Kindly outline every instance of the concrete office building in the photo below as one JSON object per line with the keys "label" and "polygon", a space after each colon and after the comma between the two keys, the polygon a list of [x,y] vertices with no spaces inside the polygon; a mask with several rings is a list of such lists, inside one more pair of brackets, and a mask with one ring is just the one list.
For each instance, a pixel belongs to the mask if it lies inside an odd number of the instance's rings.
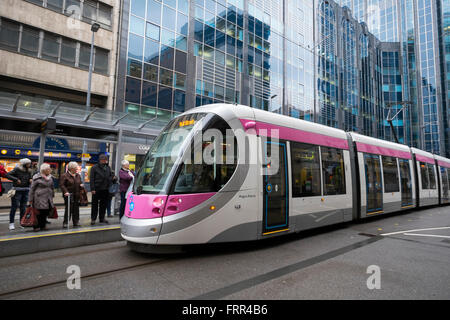
{"label": "concrete office building", "polygon": [[49,99],[82,104],[86,104],[91,39],[92,35],[91,26],[95,22],[101,25],[95,37],[94,65],[92,83],[92,106],[112,109],[115,94],[117,33],[119,21],[120,0],[2,0],[0,4],[0,89],[4,91]]}

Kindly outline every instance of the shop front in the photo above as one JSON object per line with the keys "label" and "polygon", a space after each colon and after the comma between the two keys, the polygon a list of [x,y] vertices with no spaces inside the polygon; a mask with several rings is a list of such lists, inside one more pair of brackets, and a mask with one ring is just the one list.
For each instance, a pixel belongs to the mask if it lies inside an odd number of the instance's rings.
{"label": "shop front", "polygon": [[[55,183],[55,188],[59,188],[59,177],[66,171],[66,167],[69,162],[74,161],[78,163],[81,170],[82,154],[81,150],[73,150],[68,140],[63,138],[47,137],[46,142],[44,156],[44,162],[50,164]],[[0,146],[0,163],[4,166],[6,171],[9,172],[15,168],[19,164],[19,160],[23,158],[29,158],[32,162],[33,173],[38,172],[37,163],[38,165],[40,138],[39,136],[30,147],[4,146]],[[90,169],[94,164],[98,162],[98,158],[101,153],[106,153],[106,146],[100,144],[99,149],[92,153],[92,151],[85,155],[89,160],[86,164],[86,168],[88,169],[85,182],[89,183],[89,175]],[[10,189],[12,185],[11,181],[4,178],[1,178],[2,183],[6,190]]]}

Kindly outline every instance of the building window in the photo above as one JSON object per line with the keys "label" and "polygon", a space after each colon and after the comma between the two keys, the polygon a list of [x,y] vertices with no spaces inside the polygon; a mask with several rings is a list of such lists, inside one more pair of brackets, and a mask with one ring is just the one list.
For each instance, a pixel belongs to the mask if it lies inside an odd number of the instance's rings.
{"label": "building window", "polygon": [[94,71],[100,73],[107,74],[108,72],[108,64],[109,52],[106,50],[98,48],[95,48],[95,60]]}
{"label": "building window", "polygon": [[291,152],[292,174],[292,197],[300,197],[321,196],[321,191],[320,162],[319,147],[317,146],[300,143],[291,142]]}
{"label": "building window", "polygon": [[333,195],[346,194],[345,175],[343,154],[343,150],[333,148],[325,147],[321,147],[322,166],[323,178],[324,191],[324,195]]}
{"label": "building window", "polygon": [[109,26],[110,28],[111,24],[112,26],[111,19],[112,8],[104,4],[100,3],[98,3],[98,11],[97,22],[105,26]]}
{"label": "building window", "polygon": [[61,63],[67,64],[68,65],[73,66],[75,65],[76,57],[76,42],[74,42],[68,39],[62,39],[61,48]]}
{"label": "building window", "polygon": [[59,56],[60,43],[58,37],[54,35],[46,33],[44,36],[41,56],[42,58],[56,62],[58,62]]}
{"label": "building window", "polygon": [[4,49],[15,51],[17,51],[19,43],[20,25],[17,23],[6,21],[2,19],[0,25],[0,47]]}
{"label": "building window", "polygon": [[84,0],[83,6],[83,10],[82,17],[83,15],[83,20],[91,24],[95,21],[97,20],[97,3],[93,1],[88,0]]}
{"label": "building window", "polygon": [[[51,33],[14,22],[8,20],[0,19],[0,48],[12,51],[18,51],[23,54],[41,58],[50,61],[88,70],[90,61],[90,45],[86,44]],[[104,74],[108,74],[108,65],[109,51],[99,48],[95,48],[94,67],[95,72]]]}
{"label": "building window", "polygon": [[39,45],[39,30],[38,30],[34,28],[23,26],[22,37],[20,52],[29,55],[38,57]]}
{"label": "building window", "polygon": [[112,7],[94,0],[85,0],[82,2],[79,0],[24,0],[39,5],[56,12],[64,14],[77,19],[80,19],[90,24],[96,22],[109,29],[111,29],[111,20]]}
{"label": "building window", "polygon": [[89,69],[90,59],[90,46],[86,44],[80,44],[79,61],[79,66],[81,69],[85,69],[87,70]]}
{"label": "building window", "polygon": [[47,8],[48,8],[54,11],[61,12],[63,11],[64,1],[65,0],[47,0]]}
{"label": "building window", "polygon": [[395,157],[382,156],[383,168],[383,173],[385,193],[394,192],[399,192],[399,185],[398,172],[397,161]]}

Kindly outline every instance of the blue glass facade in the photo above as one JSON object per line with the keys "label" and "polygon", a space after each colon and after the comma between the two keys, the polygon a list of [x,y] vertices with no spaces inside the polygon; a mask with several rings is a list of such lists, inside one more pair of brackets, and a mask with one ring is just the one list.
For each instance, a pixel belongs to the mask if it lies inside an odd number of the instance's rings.
{"label": "blue glass facade", "polygon": [[450,139],[448,106],[450,93],[447,73],[450,57],[448,53],[450,39],[448,35],[449,28],[450,4],[448,0],[431,1],[427,0],[340,0],[339,4],[348,6],[359,20],[367,23],[369,29],[381,42],[399,42],[401,46],[401,63],[403,78],[403,100],[412,101],[407,118],[411,125],[405,127],[405,138],[409,138],[411,145],[422,148],[430,152],[450,156]]}
{"label": "blue glass facade", "polygon": [[129,20],[126,56],[125,111],[136,114],[143,118],[151,118],[156,117],[168,120],[177,113],[184,112],[185,108],[187,61],[187,38],[189,25],[187,0],[165,0],[161,2],[154,0],[131,0],[129,4]]}
{"label": "blue glass facade", "polygon": [[[424,136],[424,148],[437,153],[442,151],[440,136],[450,137],[447,113],[444,118],[437,116],[445,110],[442,105],[450,96],[441,84],[444,78],[446,87],[450,78],[446,73],[447,64],[436,64],[436,56],[447,59],[443,51],[449,49],[447,29],[441,28],[441,50],[434,45],[435,5],[426,0],[336,0],[295,1],[255,0],[125,0],[123,13],[122,42],[119,59],[124,66],[119,73],[117,107],[147,118],[158,117],[168,119],[190,108],[211,103],[238,103],[380,138],[393,139],[392,133],[386,124],[387,108],[398,111],[402,106],[397,102],[408,101],[414,102],[393,121],[400,142],[420,147]],[[449,0],[442,0],[437,4],[440,20],[448,22]]]}

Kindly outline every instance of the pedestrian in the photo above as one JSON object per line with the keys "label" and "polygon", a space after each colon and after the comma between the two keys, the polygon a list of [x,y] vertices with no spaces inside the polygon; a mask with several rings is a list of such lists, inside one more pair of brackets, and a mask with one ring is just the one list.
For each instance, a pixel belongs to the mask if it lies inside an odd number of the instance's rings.
{"label": "pedestrian", "polygon": [[54,183],[53,178],[51,174],[51,168],[49,164],[43,163],[40,168],[40,172],[33,176],[32,182],[29,193],[29,205],[38,210],[37,218],[38,222],[37,226],[33,226],[35,231],[44,230],[46,229],[47,218],[54,209],[53,199],[54,197]]}
{"label": "pedestrian", "polygon": [[[65,206],[64,219],[63,224],[63,228],[67,228],[69,222],[69,209],[72,216],[73,226],[75,227],[79,227],[79,208],[81,188],[84,187],[81,181],[81,176],[77,173],[79,165],[75,162],[69,162],[67,166],[67,171],[61,176],[60,181],[60,187],[63,194]],[[70,196],[70,205],[69,202],[69,194]]]}
{"label": "pedestrian", "polygon": [[5,178],[7,174],[7,173],[3,165],[1,163],[0,165],[0,196],[2,196],[3,192],[2,184],[1,179],[1,178]]}
{"label": "pedestrian", "polygon": [[120,217],[119,215],[120,220],[123,217],[125,209],[126,202],[126,198],[129,191],[130,185],[131,187],[134,180],[134,176],[135,176],[134,172],[129,169],[129,163],[126,159],[121,162],[122,166],[119,172],[119,177],[120,185],[119,189],[121,197],[120,212]]}
{"label": "pedestrian", "polygon": [[9,230],[14,230],[15,228],[14,221],[17,208],[20,208],[20,220],[21,220],[26,210],[26,206],[28,199],[28,195],[32,179],[31,164],[31,160],[27,158],[19,159],[19,165],[17,166],[11,171],[7,173],[6,178],[13,181],[13,195],[11,199],[10,219]]}
{"label": "pedestrian", "polygon": [[108,164],[108,157],[104,154],[99,155],[99,162],[91,168],[90,175],[90,187],[92,194],[91,219],[91,225],[94,225],[98,215],[100,223],[109,223],[105,218],[106,211],[109,194],[109,189],[113,182],[117,180]]}

